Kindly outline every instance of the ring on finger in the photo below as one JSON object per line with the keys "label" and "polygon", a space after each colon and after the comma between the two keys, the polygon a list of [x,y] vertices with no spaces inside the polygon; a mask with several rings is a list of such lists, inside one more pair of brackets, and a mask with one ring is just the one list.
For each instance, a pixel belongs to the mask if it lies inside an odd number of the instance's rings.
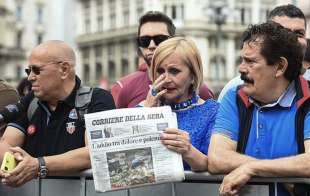
{"label": "ring on finger", "polygon": [[153,86],[151,90],[151,95],[155,97],[157,95],[157,91]]}

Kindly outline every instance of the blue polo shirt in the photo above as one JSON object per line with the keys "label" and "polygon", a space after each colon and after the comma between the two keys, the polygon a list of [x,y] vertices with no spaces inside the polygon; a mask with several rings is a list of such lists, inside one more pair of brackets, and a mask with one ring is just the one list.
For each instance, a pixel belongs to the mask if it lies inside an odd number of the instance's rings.
{"label": "blue polo shirt", "polygon": [[[298,153],[295,131],[295,115],[297,110],[296,99],[295,100],[296,94],[294,82],[292,82],[287,89],[278,100],[274,103],[262,106],[259,106],[255,101],[250,99],[251,102],[254,103],[254,107],[251,127],[248,142],[246,148],[245,154],[260,159],[271,159],[295,155]],[[235,141],[238,141],[239,129],[239,118],[236,100],[237,87],[236,87],[227,92],[222,101],[218,112],[214,128],[213,129],[213,133],[220,133],[225,135]],[[308,113],[305,118],[304,137],[306,139],[310,138],[310,114]]]}
{"label": "blue polo shirt", "polygon": [[[272,159],[290,156],[298,154],[296,137],[295,132],[295,115],[297,110],[296,99],[295,100],[296,94],[295,85],[293,81],[276,102],[263,106],[259,106],[253,99],[249,99],[254,105],[252,121],[249,137],[246,148],[245,154],[260,159]],[[219,133],[224,135],[237,142],[239,133],[239,118],[236,97],[237,91],[237,87],[236,87],[229,90],[223,98],[217,115],[215,125],[213,129],[213,133]],[[308,113],[305,118],[304,133],[304,139],[310,139],[310,114]]]}

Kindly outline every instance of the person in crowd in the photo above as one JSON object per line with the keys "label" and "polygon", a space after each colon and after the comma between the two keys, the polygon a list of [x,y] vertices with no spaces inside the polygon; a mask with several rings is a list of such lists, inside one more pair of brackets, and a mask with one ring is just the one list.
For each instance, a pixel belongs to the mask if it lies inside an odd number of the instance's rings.
{"label": "person in crowd", "polygon": [[[4,107],[10,104],[13,104],[18,102],[19,101],[19,97],[17,92],[13,87],[3,80],[0,79],[0,111],[4,109]],[[6,124],[4,123],[0,124],[0,139],[6,127]]]}
{"label": "person in crowd", "polygon": [[[128,75],[122,78],[113,85],[111,91],[117,108],[121,108],[134,107],[146,98],[149,88],[152,83],[149,76],[149,69],[152,58],[155,50],[160,43],[165,40],[175,35],[175,27],[172,21],[169,17],[162,13],[157,11],[149,11],[142,16],[139,21],[138,33],[137,42],[137,53],[139,57],[140,66],[138,71]],[[200,97],[204,99],[208,99],[213,97],[213,94],[209,88],[203,83],[199,92]]]}
{"label": "person in crowd", "polygon": [[211,130],[214,124],[218,106],[217,102],[212,99],[202,100],[197,93],[202,82],[203,78],[203,71],[200,53],[192,40],[182,37],[174,37],[162,42],[155,51],[150,70],[153,84],[145,100],[140,104],[145,107],[155,107],[165,105],[171,106],[172,110],[176,112],[179,129],[167,128],[161,136],[162,143],[169,149],[177,152],[181,154],[185,162],[184,167],[186,170],[201,171],[207,170],[207,155],[211,132]]}
{"label": "person in crowd", "polygon": [[[114,109],[115,105],[111,94],[103,89],[95,88],[88,88],[81,85],[81,81],[75,73],[75,54],[71,47],[62,41],[52,40],[43,43],[37,46],[32,50],[28,60],[28,68],[25,70],[32,85],[31,92],[20,101],[28,110],[22,114],[20,118],[8,124],[6,129],[0,142],[0,161],[2,161],[4,152],[10,151],[14,154],[18,164],[16,168],[10,172],[6,172],[0,171],[0,177],[3,183],[9,186],[19,186],[36,177],[44,178],[48,175],[61,175],[90,168],[90,161],[85,134],[85,126],[82,111],[90,113],[107,110]],[[83,103],[76,99],[88,98],[88,102],[84,102],[86,108],[76,106]],[[32,116],[27,115],[32,107]]]}
{"label": "person in crowd", "polygon": [[307,47],[304,58],[303,63],[304,74],[303,75],[305,78],[306,79],[309,81],[310,79],[310,39],[307,39]]}
{"label": "person in crowd", "polygon": [[31,91],[31,82],[29,81],[27,77],[26,77],[22,79],[19,83],[17,87],[17,91],[18,91],[20,97],[24,97],[26,95]]}
{"label": "person in crowd", "polygon": [[[310,124],[309,107],[305,107],[310,98],[308,82],[300,74],[303,57],[303,48],[298,40],[297,35],[275,22],[262,23],[264,24],[250,26],[243,35],[243,45],[241,53],[242,61],[238,69],[244,82],[243,86],[231,88],[222,99],[214,127],[209,148],[208,165],[209,172],[214,173],[229,174],[224,178],[220,188],[221,195],[236,195],[240,188],[248,182],[253,176],[272,177],[284,176],[288,177],[292,176],[309,177],[310,145]],[[302,105],[305,110],[303,129],[295,128],[295,117]],[[278,195],[289,195],[282,183],[278,184],[275,189]]]}
{"label": "person in crowd", "polygon": [[[269,14],[267,18],[268,21],[273,21],[278,23],[284,27],[291,30],[292,31],[298,36],[298,40],[302,46],[303,51],[305,52],[307,45],[305,34],[306,34],[306,20],[305,16],[301,10],[297,7],[291,4],[287,4],[289,5],[281,5],[274,8]],[[239,75],[231,80],[225,85],[220,94],[217,101],[221,102],[222,99],[228,90],[241,84],[243,84],[243,80],[242,80]]]}

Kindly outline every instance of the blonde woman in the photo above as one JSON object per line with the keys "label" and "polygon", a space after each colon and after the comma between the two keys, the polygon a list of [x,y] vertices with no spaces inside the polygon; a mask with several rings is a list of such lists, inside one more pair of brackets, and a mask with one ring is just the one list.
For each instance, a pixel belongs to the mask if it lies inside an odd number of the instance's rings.
{"label": "blonde woman", "polygon": [[202,100],[197,93],[203,79],[203,72],[200,54],[196,46],[192,40],[182,37],[174,37],[161,43],[155,51],[151,66],[152,86],[145,101],[140,104],[146,107],[154,107],[164,105],[170,105],[172,109],[177,115],[178,125],[179,129],[174,129],[170,128],[165,130],[161,136],[162,143],[169,149],[181,154],[184,161],[184,168],[187,170],[200,171],[207,170],[207,155],[210,137],[218,107],[217,102],[212,99]]}

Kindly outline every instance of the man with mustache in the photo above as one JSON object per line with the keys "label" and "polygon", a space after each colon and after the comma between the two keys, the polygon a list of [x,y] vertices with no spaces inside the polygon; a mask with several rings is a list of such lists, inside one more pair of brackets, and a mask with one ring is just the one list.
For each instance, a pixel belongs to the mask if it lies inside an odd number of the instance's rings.
{"label": "man with mustache", "polygon": [[[158,45],[165,40],[175,35],[175,27],[172,21],[169,17],[162,13],[158,11],[149,11],[142,16],[139,20],[138,34],[137,41],[137,51],[139,58],[140,63],[139,70],[122,78],[115,83],[112,87],[111,91],[117,108],[125,108],[134,107],[146,98],[149,90],[149,87],[152,83],[149,76],[149,69],[154,52]],[[199,91],[199,96],[205,100],[213,97],[212,91],[208,88],[206,84],[203,84]]]}
{"label": "man with mustache", "polygon": [[[242,86],[233,88],[228,91],[222,100],[214,128],[209,149],[208,169],[212,173],[229,173],[223,180],[220,190],[220,195],[236,195],[243,185],[247,183],[253,176],[272,177],[284,176],[289,177],[293,176],[310,177],[309,167],[310,159],[310,125],[309,107],[305,107],[306,113],[303,130],[295,130],[295,117],[300,105],[309,106],[310,100],[310,92],[308,82],[300,74],[303,56],[303,50],[297,35],[275,22],[270,22],[259,25],[251,25],[243,34],[243,45],[241,53],[242,62],[239,66],[239,71],[244,82]],[[239,103],[245,104],[243,108],[252,113],[245,113],[249,118],[249,128],[243,127],[246,121],[240,120],[243,113]],[[278,183],[275,189],[279,196],[290,195],[283,185]],[[297,140],[299,132],[303,134],[302,142],[305,152],[301,154]],[[244,141],[241,133],[247,128],[248,136]]]}
{"label": "man with mustache", "polygon": [[[267,21],[273,21],[278,23],[284,27],[294,32],[298,36],[298,40],[302,46],[302,49],[305,54],[305,52],[307,47],[306,36],[305,38],[306,28],[306,20],[304,15],[302,11],[297,7],[293,5],[290,4],[286,5],[282,5],[275,8],[269,13]],[[239,75],[228,82],[222,90],[218,98],[219,103],[228,90],[239,85],[243,83],[243,81],[240,77]]]}

